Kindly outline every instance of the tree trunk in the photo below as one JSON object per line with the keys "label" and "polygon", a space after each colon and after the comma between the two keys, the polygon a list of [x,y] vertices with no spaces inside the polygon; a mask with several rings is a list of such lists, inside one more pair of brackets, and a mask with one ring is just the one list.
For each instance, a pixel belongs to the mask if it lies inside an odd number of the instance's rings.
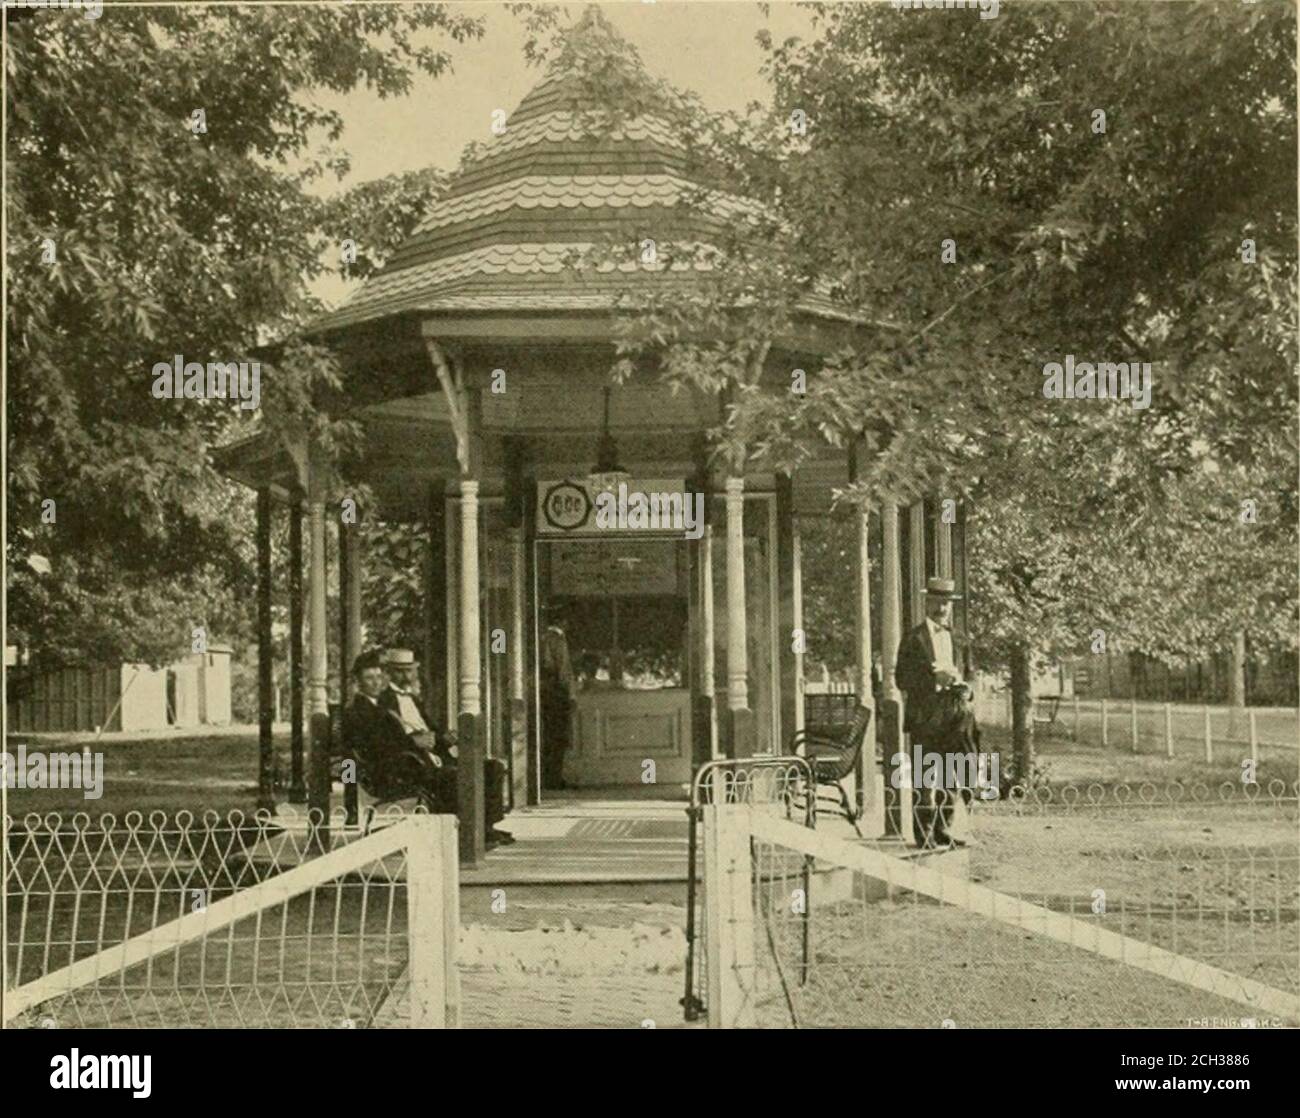
{"label": "tree trunk", "polygon": [[1234,633],[1229,664],[1228,694],[1230,709],[1230,720],[1231,732],[1234,738],[1240,738],[1245,732],[1246,681],[1245,677],[1246,641],[1244,630],[1239,630]]}
{"label": "tree trunk", "polygon": [[1246,707],[1246,681],[1245,677],[1246,661],[1246,634],[1242,629],[1234,634],[1232,649],[1229,688],[1230,693],[1229,702],[1232,707]]}
{"label": "tree trunk", "polygon": [[1013,648],[1011,656],[1012,724],[1013,766],[1013,778],[1016,783],[1024,783],[1029,780],[1033,766],[1033,743],[1031,710],[1032,698],[1031,694],[1030,655],[1028,643],[1018,642]]}

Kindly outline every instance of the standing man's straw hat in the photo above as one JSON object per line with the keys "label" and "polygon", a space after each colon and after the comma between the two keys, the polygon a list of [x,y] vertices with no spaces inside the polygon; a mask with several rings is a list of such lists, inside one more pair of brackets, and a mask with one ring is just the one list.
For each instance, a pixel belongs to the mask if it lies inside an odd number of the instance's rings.
{"label": "standing man's straw hat", "polygon": [[956,585],[953,579],[936,577],[928,579],[924,593],[928,598],[935,599],[961,600],[962,595],[956,591]]}

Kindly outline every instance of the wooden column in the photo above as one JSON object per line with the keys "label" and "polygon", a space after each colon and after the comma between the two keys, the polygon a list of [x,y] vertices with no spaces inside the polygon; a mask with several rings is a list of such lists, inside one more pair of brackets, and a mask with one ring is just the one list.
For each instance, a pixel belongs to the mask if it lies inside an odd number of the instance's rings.
{"label": "wooden column", "polygon": [[[803,611],[802,567],[802,550],[799,523],[795,520],[792,535],[792,570],[793,622],[794,628],[804,635],[804,648],[806,649],[807,636],[804,624]],[[805,652],[801,651],[795,657],[796,684],[795,691],[794,732],[804,730],[806,723],[805,696]]]}
{"label": "wooden column", "polygon": [[257,582],[259,754],[258,808],[274,810],[274,786],[275,764],[273,733],[273,696],[272,671],[273,665],[271,591],[271,494],[267,487],[257,490],[256,519]]}
{"label": "wooden column", "polygon": [[[864,499],[854,515],[857,544],[854,593],[856,689],[858,704],[871,712],[868,727],[855,772],[857,807],[864,817],[862,831],[870,837],[883,831],[883,792],[875,760],[875,751],[880,713],[876,708],[874,694],[870,589],[870,504]],[[862,439],[850,443],[847,467],[850,483],[860,481],[865,450]]]}
{"label": "wooden column", "polygon": [[875,708],[872,668],[870,592],[870,543],[869,534],[870,518],[869,507],[865,502],[854,512],[853,521],[856,533],[855,580],[854,598],[855,614],[855,657],[857,701],[860,706]]}
{"label": "wooden column", "polygon": [[917,501],[909,507],[907,542],[908,564],[908,607],[905,624],[909,627],[919,624],[924,615],[924,592],[926,581],[925,513],[923,501]]}
{"label": "wooden column", "polygon": [[528,724],[526,696],[525,608],[527,603],[524,516],[523,444],[518,438],[506,440],[505,514],[509,527],[509,582],[508,685],[506,689],[506,730],[508,773],[507,809],[513,810],[515,803],[527,803],[528,750],[527,746]]}
{"label": "wooden column", "polygon": [[447,621],[447,556],[445,483],[440,479],[431,484],[427,495],[425,552],[426,556],[424,611],[425,644],[423,652],[425,705],[431,717],[442,726],[448,726],[446,696],[448,692]]}
{"label": "wooden column", "polygon": [[300,494],[294,494],[290,509],[289,540],[289,635],[291,779],[289,791],[289,802],[295,804],[304,804],[307,798],[304,770],[304,666],[303,662],[304,614],[303,579],[303,502]]}
{"label": "wooden column", "polygon": [[528,766],[527,729],[525,626],[524,617],[527,598],[524,530],[521,525],[511,530],[510,543],[511,550],[510,631],[509,653],[510,681],[509,704],[510,778],[509,808],[513,809],[516,801],[527,802],[527,772]]}
{"label": "wooden column", "polygon": [[326,530],[324,504],[320,495],[313,491],[309,500],[308,615],[309,631],[307,707],[310,715],[310,747],[308,769],[308,813],[319,813],[320,829],[317,837],[320,850],[328,850],[328,828],[330,800],[329,751],[330,732],[327,683],[327,611]]}
{"label": "wooden column", "polygon": [[[340,643],[340,701],[346,705],[352,664],[361,651],[361,575],[358,527],[354,524],[349,524],[340,519],[338,528],[339,540]],[[348,825],[355,825],[358,820],[358,789],[354,779],[344,784],[344,806]]]}
{"label": "wooden column", "polygon": [[703,536],[700,542],[701,619],[700,707],[699,725],[702,732],[701,745],[704,761],[720,756],[716,693],[716,621],[713,556],[714,544],[714,525],[706,519]]}
{"label": "wooden column", "polygon": [[967,538],[968,506],[964,500],[957,505],[957,519],[951,534],[953,541],[951,549],[952,575],[962,596],[956,604],[956,621],[954,628],[960,633],[960,662],[964,678],[969,681],[973,678],[973,659],[970,634],[971,593],[969,584],[966,545]]}
{"label": "wooden column", "polygon": [[863,816],[861,828],[868,838],[883,832],[883,784],[875,758],[880,712],[876,710],[873,683],[873,653],[871,641],[872,625],[870,595],[870,506],[864,502],[857,511],[855,517],[857,533],[856,590],[855,596],[856,632],[857,688],[859,705],[868,709],[871,713],[860,756],[858,791],[858,806]]}
{"label": "wooden column", "polygon": [[541,794],[540,731],[535,670],[537,661],[536,564],[536,484],[531,482],[523,489],[523,513],[524,605],[524,642],[525,648],[524,673],[526,716],[526,802],[530,805],[539,804]]}
{"label": "wooden column", "polygon": [[348,632],[350,627],[350,602],[346,587],[349,581],[352,556],[347,542],[348,526],[339,518],[336,528],[337,533],[338,595],[338,627],[337,636],[341,662],[346,672]]}
{"label": "wooden column", "polygon": [[696,442],[694,488],[702,494],[703,520],[700,539],[690,542],[693,583],[692,620],[695,668],[692,684],[692,764],[695,769],[717,756],[717,738],[715,671],[715,640],[712,549],[713,545],[713,505],[706,443],[701,439]]}
{"label": "wooden column", "polygon": [[944,498],[940,497],[936,502],[936,511],[934,519],[934,529],[936,545],[936,563],[935,574],[940,577],[954,578],[953,539],[953,523],[944,521]]}
{"label": "wooden column", "polygon": [[483,733],[480,647],[479,546],[479,481],[472,478],[462,478],[460,482],[459,645],[458,665],[459,681],[459,708],[458,729],[459,747],[458,780],[461,861],[470,865],[481,860],[485,852],[483,768],[485,757]]}
{"label": "wooden column", "polygon": [[442,698],[448,725],[453,731],[457,731],[459,715],[459,646],[460,526],[460,501],[454,492],[448,505],[445,526],[445,549],[447,568],[447,578],[444,590],[446,680],[447,690]]}
{"label": "wooden column", "polygon": [[[793,509],[793,482],[789,474],[777,474],[775,482],[777,542],[776,553],[778,585],[778,646],[780,690],[779,703],[780,719],[778,736],[773,747],[773,753],[781,754],[797,728],[798,720],[797,714],[801,653],[797,652],[795,643],[796,617],[795,592],[795,531]],[[804,636],[799,633],[800,647]]]}
{"label": "wooden column", "polygon": [[460,476],[459,578],[453,603],[457,617],[457,727],[458,746],[457,779],[460,857],[465,864],[476,864],[485,854],[484,793],[485,736],[482,713],[478,496],[482,459],[482,399],[480,390],[469,385],[461,358],[444,350],[436,335],[436,324],[427,321],[422,327],[429,359],[445,400],[455,435]]}
{"label": "wooden column", "polygon": [[727,591],[728,755],[734,757],[751,757],[754,751],[753,718],[748,701],[747,628],[745,582],[744,531],[744,481],[742,477],[732,476],[726,480],[726,587]]}
{"label": "wooden column", "polygon": [[[895,674],[898,649],[901,638],[901,611],[899,511],[895,500],[881,501],[881,514],[883,541],[882,662],[883,680],[880,731],[884,738],[886,798],[885,833],[910,841],[912,836],[912,795],[910,765],[907,761],[902,726],[902,696],[898,688]],[[901,754],[898,762],[892,759]]]}
{"label": "wooden column", "polygon": [[344,657],[341,669],[341,678],[346,678],[351,669],[352,661],[362,652],[362,638],[363,620],[361,608],[363,571],[358,525],[345,525],[342,546],[346,561],[346,576],[343,580],[343,597],[346,607],[346,623],[344,627]]}

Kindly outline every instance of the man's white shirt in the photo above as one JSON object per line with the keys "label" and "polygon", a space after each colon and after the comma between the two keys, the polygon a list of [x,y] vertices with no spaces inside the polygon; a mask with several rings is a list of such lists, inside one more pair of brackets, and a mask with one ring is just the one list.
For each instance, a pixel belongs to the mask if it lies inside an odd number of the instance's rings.
{"label": "man's white shirt", "polygon": [[428,732],[429,728],[425,722],[413,697],[410,692],[395,685],[390,685],[397,698],[398,708],[398,715],[407,733]]}
{"label": "man's white shirt", "polygon": [[935,622],[932,618],[927,617],[925,621],[934,653],[934,667],[936,672],[946,671],[957,679],[961,678],[955,663],[951,631]]}

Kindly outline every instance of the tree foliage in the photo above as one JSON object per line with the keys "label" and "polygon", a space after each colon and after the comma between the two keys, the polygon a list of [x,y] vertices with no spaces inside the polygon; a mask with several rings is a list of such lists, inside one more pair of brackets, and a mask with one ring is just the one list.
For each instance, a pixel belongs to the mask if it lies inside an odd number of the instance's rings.
{"label": "tree foliage", "polygon": [[[925,493],[970,497],[976,633],[986,666],[999,665],[1019,643],[1064,650],[1101,626],[1150,651],[1189,650],[1243,623],[1276,635],[1278,618],[1294,619],[1295,595],[1281,577],[1295,548],[1296,270],[1295,22],[1282,6],[1201,3],[1009,5],[991,22],[963,10],[895,10],[885,5],[816,5],[813,37],[779,43],[763,36],[774,101],[723,115],[636,72],[635,59],[598,20],[561,42],[611,118],[651,110],[668,119],[706,183],[752,200],[711,242],[714,267],[685,293],[629,294],[618,374],[654,365],[669,382],[729,393],[730,407],[717,440],[727,455],[795,469],[812,446],[862,440],[859,479],[846,498],[913,500]],[[860,323],[855,339],[811,369],[806,396],[781,390],[789,373],[767,364],[804,300],[826,295]],[[1151,362],[1153,405],[1044,399],[1042,366],[1072,354],[1080,361]],[[1241,500],[1260,491],[1262,525],[1247,533],[1237,518]],[[693,201],[701,216],[718,211],[718,194],[706,189]]]}
{"label": "tree foliage", "polygon": [[[247,518],[235,514],[239,502],[209,466],[208,448],[249,421],[223,401],[155,401],[149,394],[156,362],[248,360],[256,344],[283,337],[316,310],[305,285],[326,267],[326,218],[307,188],[322,176],[346,172],[339,113],[320,104],[319,92],[369,87],[385,97],[406,93],[416,69],[436,76],[449,66],[449,46],[481,33],[480,18],[436,5],[278,8],[185,6],[113,8],[92,22],[73,12],[46,12],[10,26],[6,91],[9,125],[8,268],[9,550],[11,631],[39,660],[60,661],[83,656],[161,659],[185,650],[173,617],[211,615],[220,600],[252,582],[246,562]],[[263,415],[285,423],[321,423],[312,401],[337,386],[338,372],[322,353],[295,347],[263,371]],[[42,502],[54,500],[55,521],[41,522]]]}

